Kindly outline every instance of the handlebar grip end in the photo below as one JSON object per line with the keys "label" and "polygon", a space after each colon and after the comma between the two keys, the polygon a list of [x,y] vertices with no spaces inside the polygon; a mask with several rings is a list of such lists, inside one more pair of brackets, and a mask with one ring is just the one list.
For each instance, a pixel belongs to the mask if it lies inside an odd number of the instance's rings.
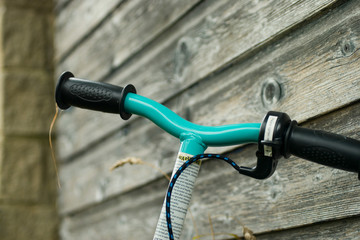
{"label": "handlebar grip end", "polygon": [[59,108],[63,110],[69,109],[71,105],[66,103],[62,101],[63,98],[61,92],[62,87],[61,87],[66,81],[74,76],[71,72],[67,71],[64,71],[60,76],[57,83],[55,93],[55,97],[56,103]]}
{"label": "handlebar grip end", "polygon": [[109,113],[119,114],[123,120],[128,120],[133,114],[126,112],[124,104],[127,94],[132,93],[136,94],[136,90],[134,86],[130,84],[123,88],[123,87],[113,85],[101,82],[93,82],[88,80],[75,78],[73,74],[67,71],[61,74],[58,81],[55,92],[55,99],[59,108],[64,110],[72,106]]}

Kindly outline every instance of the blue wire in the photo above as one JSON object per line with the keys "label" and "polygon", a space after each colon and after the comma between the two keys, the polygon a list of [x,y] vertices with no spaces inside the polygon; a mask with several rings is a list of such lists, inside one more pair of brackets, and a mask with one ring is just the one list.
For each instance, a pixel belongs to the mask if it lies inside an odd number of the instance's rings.
{"label": "blue wire", "polygon": [[174,175],[169,185],[168,190],[166,196],[166,218],[168,231],[170,240],[174,240],[174,239],[171,222],[170,203],[172,192],[173,189],[177,179],[178,179],[183,171],[191,164],[201,159],[207,158],[211,158],[223,160],[228,163],[232,166],[238,171],[240,170],[240,167],[234,162],[229,158],[218,154],[200,154],[194,156],[183,164],[177,171]]}

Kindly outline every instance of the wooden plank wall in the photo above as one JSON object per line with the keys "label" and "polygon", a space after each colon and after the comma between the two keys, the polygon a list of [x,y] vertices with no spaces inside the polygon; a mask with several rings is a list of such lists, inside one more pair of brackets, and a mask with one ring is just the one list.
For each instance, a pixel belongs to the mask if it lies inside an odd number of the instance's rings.
{"label": "wooden plank wall", "polygon": [[[274,110],[286,112],[304,126],[335,132],[360,140],[360,5],[358,0],[266,0],[260,1],[248,0],[236,1],[196,0],[176,1],[154,0],[81,1],[77,0],[57,0],[56,53],[57,74],[69,69],[78,77],[120,85],[131,83],[137,87],[138,93],[162,103],[190,121],[205,125],[218,125],[245,122],[260,122],[267,111]],[[147,120],[134,116],[126,122],[116,116],[73,108],[63,113],[57,125],[57,140],[62,188],[59,192],[58,204],[62,222],[61,239],[151,239],[156,225],[167,184],[162,174],[146,166],[125,166],[113,172],[108,170],[117,160],[132,156],[138,157],[170,174],[178,148],[178,141],[165,133]],[[297,158],[282,159],[275,173],[269,180],[260,181],[239,175],[222,162],[206,161],[202,165],[190,208],[194,219],[188,217],[182,239],[191,239],[197,234],[211,234],[209,215],[215,232],[230,233],[242,236],[240,221],[253,231],[258,239],[360,239],[360,184],[356,175],[314,164]],[[252,165],[255,160],[255,145],[242,147],[210,148],[208,152],[228,153],[231,158],[244,165]],[[266,105],[261,91],[269,80],[276,80],[281,87],[280,101]],[[230,239],[229,235],[220,235],[215,239]],[[209,236],[200,239],[214,239]]]}

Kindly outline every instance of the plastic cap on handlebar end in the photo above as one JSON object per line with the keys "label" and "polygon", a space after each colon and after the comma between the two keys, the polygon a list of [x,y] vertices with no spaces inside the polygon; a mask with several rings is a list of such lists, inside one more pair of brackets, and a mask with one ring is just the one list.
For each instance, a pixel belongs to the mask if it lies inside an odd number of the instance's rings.
{"label": "plastic cap on handlebar end", "polygon": [[61,95],[61,86],[70,78],[74,77],[74,76],[71,72],[67,71],[61,74],[58,80],[58,82],[56,86],[55,95],[55,99],[57,104],[59,108],[63,110],[68,109],[71,105],[65,103],[61,100],[63,99]]}
{"label": "plastic cap on handlebar end", "polygon": [[131,84],[127,84],[123,89],[121,93],[120,99],[121,99],[120,103],[119,110],[120,115],[123,120],[128,120],[132,115],[132,114],[125,111],[124,102],[125,102],[125,98],[128,93],[132,93],[136,94],[136,90],[134,86]]}

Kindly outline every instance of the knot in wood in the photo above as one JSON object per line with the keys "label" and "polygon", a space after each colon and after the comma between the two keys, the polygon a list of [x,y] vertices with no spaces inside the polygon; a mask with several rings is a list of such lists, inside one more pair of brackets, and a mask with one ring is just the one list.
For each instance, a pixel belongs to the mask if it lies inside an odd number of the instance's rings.
{"label": "knot in wood", "polygon": [[194,50],[194,43],[192,39],[188,37],[183,37],[178,41],[177,46],[175,52],[175,58],[174,62],[175,68],[175,81],[180,82],[182,82],[186,73],[186,69],[189,64],[191,58]]}
{"label": "knot in wood", "polygon": [[344,56],[348,56],[352,55],[355,51],[356,49],[354,43],[350,40],[347,39],[347,40],[342,41],[340,45],[341,47],[341,51]]}
{"label": "knot in wood", "polygon": [[273,78],[269,78],[263,83],[261,93],[262,101],[264,106],[267,107],[277,103],[280,100],[281,96],[281,87],[278,81],[277,81]]}

